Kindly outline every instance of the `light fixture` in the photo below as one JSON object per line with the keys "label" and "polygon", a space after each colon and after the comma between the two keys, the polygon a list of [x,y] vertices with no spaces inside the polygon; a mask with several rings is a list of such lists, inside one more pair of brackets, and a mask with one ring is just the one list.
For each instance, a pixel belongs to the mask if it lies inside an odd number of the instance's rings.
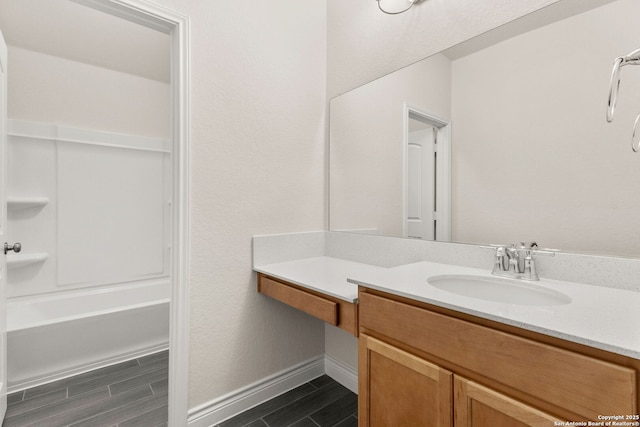
{"label": "light fixture", "polygon": [[376,0],[378,5],[378,7],[383,13],[391,15],[395,15],[403,13],[407,11],[412,8],[415,4],[421,1],[422,0],[408,0],[410,4],[409,5],[409,6],[402,10],[394,12],[391,12],[384,9],[381,4],[381,0]]}

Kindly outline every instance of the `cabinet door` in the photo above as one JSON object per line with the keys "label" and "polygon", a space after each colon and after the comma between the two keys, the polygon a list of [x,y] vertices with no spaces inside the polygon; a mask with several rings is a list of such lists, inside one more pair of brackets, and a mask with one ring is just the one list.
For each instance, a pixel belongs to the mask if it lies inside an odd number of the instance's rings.
{"label": "cabinet door", "polygon": [[535,426],[546,427],[553,426],[555,421],[561,420],[483,386],[455,375],[454,380],[454,387],[455,427],[522,427]]}
{"label": "cabinet door", "polygon": [[453,419],[452,400],[452,373],[413,355],[362,333],[359,340],[359,427],[451,427]]}

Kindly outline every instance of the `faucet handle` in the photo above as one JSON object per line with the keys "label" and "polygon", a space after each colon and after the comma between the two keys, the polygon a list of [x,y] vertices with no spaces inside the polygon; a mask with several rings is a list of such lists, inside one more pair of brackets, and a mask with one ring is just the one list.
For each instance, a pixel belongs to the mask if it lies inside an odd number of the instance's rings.
{"label": "faucet handle", "polygon": [[506,253],[510,260],[511,259],[518,259],[519,257],[519,250],[524,249],[519,246],[515,244],[511,244],[511,245],[506,247],[505,249]]}
{"label": "faucet handle", "polygon": [[532,254],[548,256],[555,256],[556,250],[546,250],[526,249],[526,255],[524,261],[524,265],[522,277],[523,280],[534,281],[540,280],[537,273],[535,261]]}
{"label": "faucet handle", "polygon": [[492,249],[505,248],[506,245],[502,244],[489,244],[487,245],[478,245],[479,248]]}
{"label": "faucet handle", "polygon": [[537,242],[534,241],[528,242],[521,241],[517,246],[518,249],[521,250],[526,250],[531,249],[538,248],[538,246]]}
{"label": "faucet handle", "polygon": [[498,246],[496,248],[494,260],[494,265],[492,270],[492,274],[496,274],[499,275],[508,270],[507,264],[505,261],[507,258],[506,251],[504,246]]}
{"label": "faucet handle", "polygon": [[530,252],[537,255],[550,256],[555,256],[556,252],[560,251],[559,250],[555,249],[546,249],[542,250],[536,249],[529,249]]}
{"label": "faucet handle", "polygon": [[478,245],[479,248],[490,249],[494,250],[494,253],[495,257],[503,257],[507,255],[506,252],[508,245],[490,244],[488,245]]}
{"label": "faucet handle", "polygon": [[537,273],[535,261],[533,258],[532,254],[534,251],[530,249],[526,250],[526,255],[524,260],[524,264],[523,273],[521,278],[524,280],[535,281],[539,280],[539,277]]}
{"label": "faucet handle", "polygon": [[489,244],[491,245],[479,245],[479,247],[487,249],[494,249],[494,262],[492,272],[492,274],[497,275],[504,275],[508,270],[506,261],[507,257],[505,245]]}

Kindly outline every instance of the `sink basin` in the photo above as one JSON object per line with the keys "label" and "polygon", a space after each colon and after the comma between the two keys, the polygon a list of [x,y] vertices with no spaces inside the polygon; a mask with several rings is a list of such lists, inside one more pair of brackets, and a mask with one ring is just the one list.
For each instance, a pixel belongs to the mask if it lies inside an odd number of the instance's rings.
{"label": "sink basin", "polygon": [[430,277],[427,283],[442,290],[464,296],[495,302],[511,304],[536,306],[557,305],[563,305],[571,302],[571,298],[563,293],[520,280],[514,279],[459,275],[445,275]]}

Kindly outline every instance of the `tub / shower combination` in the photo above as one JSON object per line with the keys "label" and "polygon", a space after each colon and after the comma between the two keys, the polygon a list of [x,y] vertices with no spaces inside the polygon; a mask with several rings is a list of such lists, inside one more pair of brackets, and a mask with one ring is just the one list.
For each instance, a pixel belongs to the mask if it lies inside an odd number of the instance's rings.
{"label": "tub / shower combination", "polygon": [[100,289],[82,290],[61,295],[45,295],[9,299],[7,304],[8,392],[13,392],[148,354],[168,349],[169,335],[169,317],[170,285],[167,279],[123,287],[109,287]]}
{"label": "tub / shower combination", "polygon": [[7,380],[9,393],[166,349],[169,341],[169,324],[172,176],[171,153],[166,139],[115,133],[21,120],[9,120],[7,144],[7,240],[23,243],[23,252],[7,255]]}

